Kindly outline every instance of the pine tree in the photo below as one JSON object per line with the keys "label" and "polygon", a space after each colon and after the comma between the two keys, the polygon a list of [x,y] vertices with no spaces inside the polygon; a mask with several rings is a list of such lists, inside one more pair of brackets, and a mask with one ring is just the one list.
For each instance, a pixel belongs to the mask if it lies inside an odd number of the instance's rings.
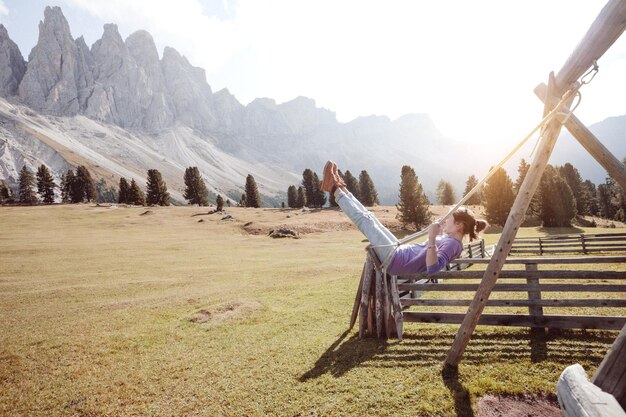
{"label": "pine tree", "polygon": [[146,201],[147,205],[152,206],[158,205],[163,206],[169,206],[170,202],[170,196],[167,190],[167,186],[160,172],[155,169],[149,169],[147,173],[146,196]]}
{"label": "pine tree", "polygon": [[35,182],[35,178],[30,170],[24,165],[19,174],[18,182],[19,184],[19,199],[20,203],[29,205],[33,205],[37,203],[37,198],[34,190]]}
{"label": "pine tree", "polygon": [[318,175],[313,171],[313,189],[314,207],[323,207],[326,202],[326,197],[324,192],[320,188],[320,181]]}
{"label": "pine tree", "polygon": [[221,195],[217,195],[216,202],[216,210],[218,211],[222,211],[223,209],[224,204],[224,200]]}
{"label": "pine tree", "polygon": [[61,194],[63,203],[69,203],[73,202],[72,198],[74,187],[75,177],[74,172],[69,168],[65,175],[62,176],[61,181]]}
{"label": "pine tree", "polygon": [[197,204],[201,206],[205,206],[209,204],[209,195],[208,190],[201,176],[199,169],[196,167],[189,167],[185,169],[184,182],[186,187],[184,192],[183,197],[189,201],[189,204]]}
{"label": "pine tree", "polygon": [[366,170],[362,170],[359,176],[359,181],[360,199],[361,203],[365,206],[373,206],[379,204],[378,195],[374,184]]}
{"label": "pine tree", "polygon": [[131,179],[129,194],[129,203],[135,205],[139,205],[143,206],[146,204],[144,192],[138,186],[134,179]]}
{"label": "pine tree", "polygon": [[570,163],[567,163],[563,166],[558,168],[561,177],[566,181],[574,196],[576,204],[577,213],[581,215],[589,214],[589,195],[586,187],[584,187],[582,178],[578,170]]}
{"label": "pine tree", "polygon": [[558,169],[548,165],[545,170],[539,186],[540,188],[541,216],[544,227],[571,227],[571,221],[576,215],[576,202],[573,194],[568,184],[559,173]]}
{"label": "pine tree", "polygon": [[345,183],[346,183],[346,187],[350,193],[360,201],[362,201],[360,192],[359,183],[359,182],[353,175],[349,170],[347,170],[343,178]]}
{"label": "pine tree", "polygon": [[530,167],[530,165],[526,162],[524,158],[522,158],[519,165],[518,166],[518,177],[514,185],[514,190],[516,194],[518,193],[521,186],[525,178]]}
{"label": "pine tree", "polygon": [[287,203],[288,207],[292,208],[296,208],[297,206],[297,191],[295,186],[291,184],[288,188],[287,193]]}
{"label": "pine tree", "polygon": [[123,204],[131,204],[130,189],[130,185],[129,185],[127,180],[123,177],[120,178],[119,186],[118,203]]}
{"label": "pine tree", "polygon": [[484,192],[486,217],[488,222],[494,225],[504,225],[507,219],[515,198],[513,191],[513,184],[509,176],[503,168],[498,168],[486,185]]}
{"label": "pine tree", "polygon": [[398,213],[395,217],[405,226],[412,223],[418,231],[424,226],[431,222],[431,214],[429,210],[429,201],[425,194],[416,174],[412,167],[406,165],[402,167],[400,189],[399,202],[396,206]]}
{"label": "pine tree", "polygon": [[314,207],[316,203],[316,191],[314,183],[313,171],[308,168],[303,171],[302,177],[303,175],[302,185],[305,195],[306,207]]}
{"label": "pine tree", "polygon": [[[530,165],[522,158],[518,167],[518,177],[514,185],[514,191],[515,195],[517,195],[525,178],[530,167]],[[540,216],[540,191],[536,191],[532,198],[527,211],[528,216]]]}
{"label": "pine tree", "polygon": [[108,186],[104,178],[100,178],[95,184],[96,196],[96,201],[99,203],[114,203],[118,201],[118,193],[116,189],[112,186]]}
{"label": "pine tree", "polygon": [[255,179],[251,174],[247,175],[245,187],[246,203],[246,207],[250,207],[259,208],[261,204],[260,203],[260,197]]}
{"label": "pine tree", "polygon": [[239,202],[239,206],[243,207],[247,207],[246,195],[244,192],[244,195],[243,193]]}
{"label": "pine tree", "polygon": [[13,197],[12,192],[10,188],[6,183],[4,180],[0,180],[0,204],[8,204],[13,203]]}
{"label": "pine tree", "polygon": [[[464,198],[479,182],[475,175],[470,175],[467,180],[465,189],[464,194]],[[481,204],[482,189],[478,189],[466,202],[467,205],[477,205]]]}
{"label": "pine tree", "polygon": [[[74,202],[82,202],[84,198],[88,202],[95,201],[96,197],[96,194],[94,181],[89,172],[85,166],[79,166],[76,171],[75,180],[75,184],[77,188],[75,199],[78,200]],[[78,191],[79,187],[83,191]]]}
{"label": "pine tree", "polygon": [[56,186],[53,178],[50,172],[46,166],[42,164],[38,169],[36,176],[37,178],[37,185],[38,193],[42,199],[45,204],[50,204],[54,203],[54,189]]}
{"label": "pine tree", "polygon": [[302,186],[300,186],[297,191],[296,209],[297,208],[301,208],[305,207],[306,203],[306,194]]}
{"label": "pine tree", "polygon": [[439,181],[436,192],[437,200],[440,205],[450,205],[454,204],[456,199],[453,187],[450,183],[442,179]]}
{"label": "pine tree", "polygon": [[589,180],[584,180],[583,186],[586,190],[587,195],[589,196],[588,203],[588,213],[593,216],[597,216],[599,213],[599,206],[598,202],[597,189],[594,183]]}

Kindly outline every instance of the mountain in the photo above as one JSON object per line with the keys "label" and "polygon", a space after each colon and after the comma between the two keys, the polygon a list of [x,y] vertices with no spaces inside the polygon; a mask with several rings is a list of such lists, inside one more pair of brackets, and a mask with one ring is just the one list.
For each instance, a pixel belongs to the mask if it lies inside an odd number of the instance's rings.
{"label": "mountain", "polygon": [[[559,165],[569,162],[580,171],[583,178],[591,180],[595,184],[603,183],[608,175],[606,171],[582,146],[571,134],[564,129],[564,131],[559,138],[556,145],[550,162]],[[608,150],[617,158],[622,162],[626,156],[626,115],[611,117],[606,119],[601,122],[589,126],[589,129]]]}
{"label": "mountain", "polygon": [[276,205],[285,200],[287,186],[300,183],[302,170],[309,167],[320,174],[326,159],[334,159],[344,171],[349,170],[356,176],[365,169],[375,182],[382,204],[396,204],[401,166],[411,165],[433,201],[433,192],[440,178],[452,182],[460,194],[468,175],[480,173],[479,166],[494,163],[486,151],[480,160],[470,145],[455,142],[442,134],[427,114],[409,114],[392,121],[386,116],[360,117],[347,123],[339,123],[332,111],[317,107],[314,100],[302,96],[281,104],[270,98],[258,98],[244,106],[226,89],[213,93],[204,70],[194,66],[174,48],[166,47],[160,58],[152,35],[140,29],[123,40],[115,24],[106,24],[101,38],[89,48],[82,37],[74,39],[60,7],[46,7],[43,20],[39,24],[39,37],[26,62],[4,27],[0,27],[0,177],[15,187],[19,170],[25,164],[34,171],[41,163],[48,165],[57,180],[70,167],[85,165],[110,185],[117,185],[121,175],[144,184],[147,169],[159,169],[175,199],[182,203],[183,176],[186,166],[198,166],[211,192],[239,201],[248,174],[254,175],[265,205]]}

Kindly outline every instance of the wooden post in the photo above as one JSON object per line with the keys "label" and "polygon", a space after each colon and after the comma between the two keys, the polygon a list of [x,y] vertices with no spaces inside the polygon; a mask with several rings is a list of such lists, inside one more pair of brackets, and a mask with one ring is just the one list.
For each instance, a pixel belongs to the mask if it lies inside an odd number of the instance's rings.
{"label": "wooden post", "polygon": [[591,382],[606,392],[612,394],[622,407],[626,410],[626,326],[624,326],[617,338],[593,376]]}
{"label": "wooden post", "polygon": [[580,235],[582,248],[583,254],[587,255],[587,251],[585,239],[585,236],[582,232]]}
{"label": "wooden post", "polygon": [[355,298],[348,331],[352,329],[355,323],[358,316],[359,309],[360,303],[362,296],[362,292],[364,277],[366,270],[367,264],[367,260],[364,264],[359,284]]}
{"label": "wooden post", "polygon": [[[478,322],[510,250],[518,229],[522,222],[531,200],[538,186],[562,126],[558,121],[554,119],[542,129],[542,134],[535,157],[519,190],[493,255],[484,274],[480,285],[461,325],[446,359],[446,366],[457,366]],[[549,95],[546,101],[546,110],[551,110],[557,103],[550,98],[561,94],[554,93]],[[556,87],[554,73],[550,73],[549,91],[553,92]],[[571,100],[563,106],[568,109],[571,104]]]}
{"label": "wooden post", "polygon": [[[561,121],[565,121],[565,126],[572,135],[609,174],[624,189],[626,189],[626,166],[609,151],[577,117],[572,114],[565,120],[567,116],[557,116]],[[540,84],[535,89],[535,94],[543,101],[545,100],[547,88],[545,84]]]}
{"label": "wooden post", "polygon": [[[529,286],[534,287],[534,289],[528,291],[528,297],[529,301],[541,300],[541,291],[539,288],[539,278],[532,277],[527,277],[526,279]],[[543,307],[540,305],[529,305],[529,314],[532,320],[539,319],[543,318]],[[525,267],[526,271],[533,272],[538,270],[538,265],[528,263]]]}
{"label": "wooden post", "polygon": [[360,309],[359,336],[361,339],[364,335],[367,324],[368,309],[370,290],[371,271],[373,268],[371,257],[367,256],[365,265],[362,285]]}
{"label": "wooden post", "polygon": [[610,0],[600,12],[583,38],[572,53],[568,58],[559,72],[557,73],[555,78],[557,89],[562,92],[568,89],[570,84],[581,77],[609,48],[620,36],[626,28],[626,1],[622,0]]}
{"label": "wooden post", "polygon": [[542,256],[543,254],[543,249],[542,242],[541,238],[538,238],[539,244],[539,255]]}
{"label": "wooden post", "polygon": [[376,269],[375,278],[375,298],[374,305],[376,332],[377,338],[382,338],[384,329],[383,322],[383,298],[382,292],[383,288],[382,277],[382,272]]}

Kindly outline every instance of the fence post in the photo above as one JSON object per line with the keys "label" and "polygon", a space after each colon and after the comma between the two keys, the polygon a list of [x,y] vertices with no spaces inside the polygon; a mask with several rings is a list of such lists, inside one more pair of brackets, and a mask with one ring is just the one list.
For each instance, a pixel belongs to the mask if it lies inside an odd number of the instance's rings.
{"label": "fence post", "polygon": [[[539,278],[535,277],[532,277],[528,275],[526,279],[527,279],[527,284],[529,285],[528,296],[529,301],[541,300],[541,291],[539,288]],[[529,314],[533,322],[539,322],[543,317],[543,307],[540,305],[529,305]],[[525,268],[527,272],[534,272],[538,271],[538,265],[535,263],[526,264]]]}
{"label": "fence post", "polygon": [[580,235],[582,247],[582,250],[584,254],[587,254],[587,252],[585,238],[584,234],[581,233]]}
{"label": "fence post", "polygon": [[544,255],[543,254],[542,239],[540,238],[538,238],[539,242],[539,248],[540,256]]}

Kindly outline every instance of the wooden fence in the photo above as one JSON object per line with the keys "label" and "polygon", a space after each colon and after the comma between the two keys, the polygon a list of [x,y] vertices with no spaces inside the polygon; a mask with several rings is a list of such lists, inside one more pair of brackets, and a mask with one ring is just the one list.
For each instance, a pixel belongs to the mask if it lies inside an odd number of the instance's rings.
{"label": "wooden fence", "polygon": [[[478,324],[546,328],[575,328],[619,330],[626,324],[626,315],[599,315],[544,314],[544,308],[551,307],[594,308],[594,313],[600,309],[610,307],[626,308],[626,256],[605,256],[599,257],[551,258],[507,258],[506,263],[515,269],[503,269],[493,291],[504,294],[506,298],[496,297],[487,300],[487,307],[528,307],[528,314],[494,313],[482,314]],[[369,334],[388,338],[394,336],[402,338],[403,322],[452,323],[461,324],[466,313],[431,311],[411,311],[410,307],[464,307],[470,305],[472,299],[456,297],[460,292],[475,293],[484,274],[484,270],[443,271],[433,275],[420,274],[398,277],[388,275],[384,277],[376,265],[377,261],[370,253],[366,262],[351,322],[352,327],[359,311],[361,317],[359,335]],[[455,293],[454,298],[428,298],[423,296],[431,291]],[[474,258],[462,260],[469,264],[487,264],[489,259]],[[618,293],[618,296],[605,297],[601,295]],[[432,279],[443,280],[443,283],[432,283]],[[586,270],[583,265],[594,267]],[[577,294],[575,298],[571,298],[571,293]],[[509,296],[514,293],[518,293],[517,297]],[[570,293],[564,298],[563,293]],[[519,292],[524,294],[520,299]]]}
{"label": "wooden fence", "polygon": [[626,251],[626,233],[603,233],[601,234],[573,234],[553,235],[541,237],[534,237],[516,238],[509,253],[510,256],[525,254],[536,254],[541,256],[545,254],[557,254],[576,253],[589,254],[601,252],[622,252]]}

